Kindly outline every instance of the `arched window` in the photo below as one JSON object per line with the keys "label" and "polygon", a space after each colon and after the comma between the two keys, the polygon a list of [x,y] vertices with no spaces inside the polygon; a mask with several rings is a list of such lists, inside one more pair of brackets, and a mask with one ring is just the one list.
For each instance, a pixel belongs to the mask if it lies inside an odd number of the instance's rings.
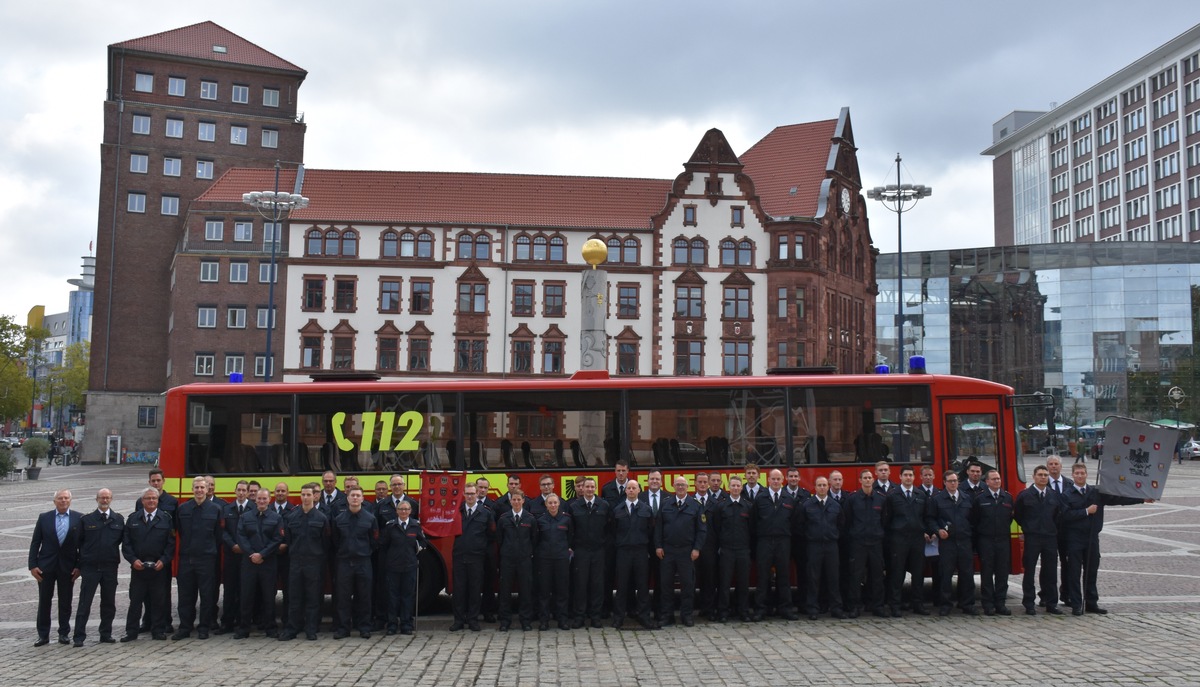
{"label": "arched window", "polygon": [[474,253],[474,236],[467,232],[463,232],[458,235],[457,242],[457,258],[461,260],[467,260],[471,259]]}
{"label": "arched window", "polygon": [[342,234],[341,247],[341,256],[352,257],[357,255],[358,236],[356,231],[352,230],[347,230]]}
{"label": "arched window", "polygon": [[423,232],[417,238],[417,258],[426,259],[431,259],[433,256],[433,236],[427,232]]}
{"label": "arched window", "polygon": [[340,235],[338,231],[331,229],[325,232],[324,239],[324,246],[323,253],[327,256],[337,256],[339,253]]}
{"label": "arched window", "polygon": [[546,237],[542,236],[538,236],[533,239],[533,259],[537,261],[545,261],[547,257],[548,241]]}
{"label": "arched window", "polygon": [[555,236],[550,239],[549,244],[549,261],[554,262],[565,262],[565,240],[559,236]]}
{"label": "arched window", "polygon": [[475,259],[481,261],[490,260],[490,236],[486,233],[481,233],[475,237]]}
{"label": "arched window", "polygon": [[607,262],[610,264],[614,264],[619,263],[620,258],[621,244],[620,239],[614,237],[607,240]]}
{"label": "arched window", "polygon": [[529,236],[521,235],[515,238],[514,260],[529,260],[531,256],[531,240]]}
{"label": "arched window", "polygon": [[688,261],[688,241],[684,238],[680,237],[673,241],[673,248],[672,263],[678,265],[685,265]]}
{"label": "arched window", "polygon": [[406,231],[400,235],[400,256],[408,258],[414,257],[415,253],[415,236],[412,232]]}
{"label": "arched window", "polygon": [[707,264],[707,246],[703,239],[697,238],[692,240],[691,245],[691,253],[689,263],[696,266],[702,266]]}
{"label": "arched window", "polygon": [[388,230],[383,234],[381,252],[382,257],[389,257],[393,258],[398,256],[398,236],[394,231]]}
{"label": "arched window", "polygon": [[736,264],[736,245],[734,241],[730,239],[722,240],[720,245],[721,249],[721,266],[731,266]]}
{"label": "arched window", "polygon": [[623,249],[622,262],[629,265],[635,265],[639,263],[639,243],[637,239],[629,237],[624,240]]}
{"label": "arched window", "polygon": [[307,233],[307,240],[306,253],[309,255],[320,255],[322,246],[322,233],[318,229],[313,229]]}
{"label": "arched window", "polygon": [[740,266],[748,266],[752,265],[753,259],[753,245],[751,241],[747,240],[743,240],[738,243],[737,252],[737,264]]}

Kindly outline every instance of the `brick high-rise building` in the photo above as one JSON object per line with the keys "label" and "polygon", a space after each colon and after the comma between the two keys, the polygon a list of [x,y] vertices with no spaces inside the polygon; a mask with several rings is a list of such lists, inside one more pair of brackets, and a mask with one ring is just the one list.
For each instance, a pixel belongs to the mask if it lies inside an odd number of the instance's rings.
{"label": "brick high-rise building", "polygon": [[[168,340],[176,324],[168,312],[176,260],[183,243],[183,225],[191,202],[230,167],[273,167],[278,160],[293,167],[303,160],[305,126],[297,110],[297,93],[307,74],[304,70],[213,23],[205,22],[108,46],[108,89],[105,103],[97,234],[95,297],[87,421],[96,440],[87,442],[88,459],[98,459],[106,433],[120,433],[129,448],[152,451],[157,445],[159,394],[172,384]],[[261,218],[247,211],[230,230],[236,233],[233,249],[249,256],[270,254]]]}

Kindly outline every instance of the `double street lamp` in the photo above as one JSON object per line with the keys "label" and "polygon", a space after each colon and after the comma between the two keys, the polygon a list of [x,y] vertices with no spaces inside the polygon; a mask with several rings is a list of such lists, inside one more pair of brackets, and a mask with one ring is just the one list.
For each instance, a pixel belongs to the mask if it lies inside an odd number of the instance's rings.
{"label": "double street lamp", "polygon": [[930,196],[933,188],[923,185],[905,184],[901,183],[901,157],[898,152],[896,159],[897,183],[870,189],[866,194],[869,199],[881,201],[887,209],[897,214],[897,241],[896,264],[897,288],[896,292],[897,310],[895,325],[896,348],[897,352],[896,371],[903,372],[905,363],[903,329],[904,315],[903,264],[902,239],[902,215],[913,208],[919,200]]}
{"label": "double street lamp", "polygon": [[264,374],[264,381],[271,382],[273,370],[273,332],[275,325],[275,310],[274,295],[277,276],[277,253],[281,238],[281,219],[293,210],[308,207],[309,199],[301,195],[293,193],[280,193],[279,188],[280,164],[277,160],[275,167],[275,191],[261,191],[242,194],[242,202],[255,208],[263,218],[272,222],[272,230],[270,251],[267,322],[266,333],[266,360]]}

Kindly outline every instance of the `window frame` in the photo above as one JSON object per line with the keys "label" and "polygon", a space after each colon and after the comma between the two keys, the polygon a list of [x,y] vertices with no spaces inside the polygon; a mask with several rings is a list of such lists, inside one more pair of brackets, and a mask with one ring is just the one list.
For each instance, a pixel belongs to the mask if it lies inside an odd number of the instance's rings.
{"label": "window frame", "polygon": [[194,372],[195,376],[205,376],[209,377],[214,376],[215,364],[215,354],[201,353],[195,354],[195,361]]}

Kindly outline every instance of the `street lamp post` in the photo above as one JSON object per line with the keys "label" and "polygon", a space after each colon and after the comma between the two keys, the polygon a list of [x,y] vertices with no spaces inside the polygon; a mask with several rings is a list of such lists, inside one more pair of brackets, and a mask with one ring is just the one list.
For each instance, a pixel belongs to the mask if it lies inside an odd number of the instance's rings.
{"label": "street lamp post", "polygon": [[897,282],[896,347],[897,351],[896,372],[903,372],[905,366],[903,333],[904,313],[902,230],[902,215],[913,208],[920,199],[930,196],[933,188],[923,185],[901,184],[901,155],[897,153],[896,161],[897,175],[897,183],[870,189],[867,194],[869,199],[881,201],[887,209],[897,214]]}
{"label": "street lamp post", "polygon": [[280,193],[279,188],[280,164],[278,160],[275,165],[274,191],[254,192],[243,194],[242,202],[255,208],[264,219],[271,220],[273,228],[272,233],[269,268],[268,305],[266,335],[266,361],[264,373],[264,381],[271,382],[273,370],[273,331],[275,324],[274,300],[275,284],[277,277],[277,252],[281,237],[281,218],[292,210],[308,207],[309,199],[301,195],[292,193]]}

